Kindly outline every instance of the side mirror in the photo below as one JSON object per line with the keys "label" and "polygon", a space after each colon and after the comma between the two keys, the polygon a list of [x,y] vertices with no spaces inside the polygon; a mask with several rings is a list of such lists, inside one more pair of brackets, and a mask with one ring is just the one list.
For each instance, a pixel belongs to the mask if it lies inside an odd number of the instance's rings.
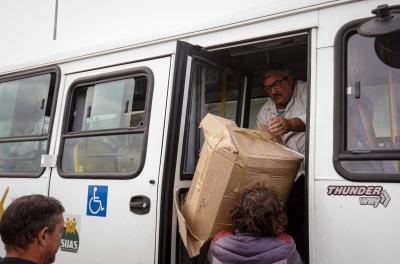
{"label": "side mirror", "polygon": [[374,37],[389,34],[400,30],[400,5],[389,6],[385,4],[386,5],[381,5],[371,11],[371,13],[375,14],[376,16],[368,20],[359,26],[357,30],[359,34],[365,36],[370,37]]}
{"label": "side mirror", "polygon": [[385,64],[391,67],[395,68],[400,69],[400,30],[386,35],[377,36],[374,43],[375,52],[379,59]]}
{"label": "side mirror", "polygon": [[371,11],[376,16],[368,20],[359,26],[357,30],[360,35],[368,37],[375,37],[375,41],[374,46],[376,54],[383,63],[394,68],[400,68],[400,5],[395,5],[391,6],[385,5],[381,5]]}

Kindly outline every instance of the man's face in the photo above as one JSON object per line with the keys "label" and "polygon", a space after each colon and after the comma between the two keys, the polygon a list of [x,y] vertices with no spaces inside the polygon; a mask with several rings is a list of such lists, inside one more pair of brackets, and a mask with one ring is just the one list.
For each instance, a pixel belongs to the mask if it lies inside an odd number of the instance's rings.
{"label": "man's face", "polygon": [[60,246],[61,240],[61,233],[64,227],[64,219],[62,214],[57,218],[59,218],[58,222],[53,232],[49,235],[48,240],[47,248],[48,256],[48,263],[52,263],[55,261],[55,257],[58,250]]}
{"label": "man's face", "polygon": [[275,103],[278,109],[284,109],[290,100],[293,94],[294,90],[293,84],[293,80],[292,75],[284,76],[279,73],[274,73],[264,80],[264,86],[266,89],[268,94]]}

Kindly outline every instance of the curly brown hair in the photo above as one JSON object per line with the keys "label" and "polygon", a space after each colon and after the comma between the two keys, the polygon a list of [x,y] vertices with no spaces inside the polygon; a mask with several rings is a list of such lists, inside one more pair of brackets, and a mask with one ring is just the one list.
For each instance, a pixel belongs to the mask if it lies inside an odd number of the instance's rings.
{"label": "curly brown hair", "polygon": [[231,210],[232,221],[236,231],[250,233],[262,236],[276,236],[283,232],[287,223],[287,216],[285,212],[285,207],[283,202],[278,199],[276,193],[269,189],[264,187],[255,187],[244,192],[241,197],[238,204]]}

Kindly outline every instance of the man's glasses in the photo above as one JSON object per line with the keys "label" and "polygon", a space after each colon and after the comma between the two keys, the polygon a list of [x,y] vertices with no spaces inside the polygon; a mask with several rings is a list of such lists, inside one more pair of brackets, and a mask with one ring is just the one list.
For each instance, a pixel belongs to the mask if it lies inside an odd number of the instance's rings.
{"label": "man's glasses", "polygon": [[271,89],[280,87],[283,81],[288,80],[286,79],[290,76],[288,75],[286,76],[281,79],[276,81],[270,85],[269,86],[265,86],[266,89]]}

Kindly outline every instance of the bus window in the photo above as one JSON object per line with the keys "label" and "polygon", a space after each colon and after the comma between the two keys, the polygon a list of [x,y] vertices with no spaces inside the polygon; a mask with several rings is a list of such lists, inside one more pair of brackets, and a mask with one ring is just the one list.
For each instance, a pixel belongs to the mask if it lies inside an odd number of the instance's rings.
{"label": "bus window", "polygon": [[200,60],[194,61],[189,98],[187,117],[186,121],[188,126],[185,137],[185,151],[183,167],[183,173],[182,177],[190,180],[194,173],[200,151],[204,138],[199,128],[199,124],[202,118],[208,113],[210,113],[238,122],[239,98],[242,85],[243,85],[241,75],[235,73],[229,70],[212,65]]}
{"label": "bus window", "polygon": [[[201,119],[209,112],[216,115],[221,116],[236,122],[238,126],[243,127],[256,128],[257,115],[267,99],[267,91],[264,87],[263,78],[264,72],[274,65],[279,63],[287,65],[296,80],[307,81],[308,65],[309,36],[308,32],[298,32],[288,36],[278,36],[267,39],[259,39],[246,42],[234,43],[225,46],[208,47],[209,51],[204,55],[204,49],[198,50],[194,47],[190,49],[186,47],[187,53],[192,56],[191,66],[189,91],[187,96],[188,100],[185,116],[184,133],[180,180],[191,180],[195,171],[196,166],[203,140],[202,132],[199,126]],[[181,240],[178,245],[178,253],[182,263],[206,263],[208,244],[204,245],[201,250],[200,255],[195,257],[194,260],[189,258]],[[181,199],[187,190],[178,186]],[[221,65],[228,65],[228,67],[217,66],[217,62]],[[307,197],[299,197],[300,202]],[[299,219],[306,218],[300,215]]]}
{"label": "bus window", "polygon": [[144,159],[146,129],[148,125],[146,112],[149,93],[148,78],[145,74],[135,74],[130,76],[123,76],[109,80],[79,81],[72,87],[70,95],[71,101],[67,126],[63,136],[64,140],[63,146],[61,166],[64,176],[80,175],[84,176],[105,174],[111,177],[131,177],[138,174]]}
{"label": "bus window", "polygon": [[0,82],[0,174],[19,176],[38,176],[42,173],[44,169],[40,167],[41,155],[48,153],[49,128],[51,114],[56,83],[56,72],[50,72],[39,74],[30,73],[34,76],[26,77],[23,76]]}
{"label": "bus window", "polygon": [[308,78],[307,74],[308,72],[307,64],[308,60],[309,36],[307,32],[294,33],[289,36],[278,36],[267,39],[259,39],[245,43],[239,43],[233,44],[225,49],[222,47],[215,47],[214,54],[225,61],[229,62],[232,68],[240,72],[244,76],[246,81],[244,87],[242,107],[241,112],[241,126],[252,129],[257,129],[256,124],[258,113],[266,101],[268,95],[263,83],[263,74],[273,65],[284,65],[290,70],[295,80],[301,80],[307,82]]}
{"label": "bus window", "polygon": [[272,41],[258,41],[254,44],[239,44],[235,47],[226,49],[217,47],[213,54],[222,65],[228,65],[229,67],[224,68],[199,59],[194,60],[191,74],[189,98],[186,120],[186,125],[181,179],[190,179],[193,175],[203,141],[202,131],[198,127],[201,120],[207,112],[235,121],[240,126],[256,129],[257,114],[267,99],[267,93],[263,86],[262,73],[272,64],[281,63],[289,66],[296,80],[307,80],[308,34],[303,32],[289,37],[280,37]]}
{"label": "bus window", "polygon": [[[349,29],[340,37],[344,40],[342,45],[336,44],[336,50],[344,49],[342,60],[341,72],[337,72],[335,78],[339,79],[342,73],[342,82],[336,86],[337,91],[336,100],[342,100],[337,105],[341,105],[343,109],[334,112],[340,113],[340,117],[336,119],[335,126],[340,126],[343,133],[335,135],[336,144],[335,165],[340,174],[353,180],[362,179],[374,180],[395,179],[394,175],[400,171],[400,163],[396,154],[400,148],[400,69],[389,66],[385,61],[380,59],[380,54],[376,52],[376,38],[362,36],[353,29]],[[399,38],[388,38],[387,46],[398,46]]]}

